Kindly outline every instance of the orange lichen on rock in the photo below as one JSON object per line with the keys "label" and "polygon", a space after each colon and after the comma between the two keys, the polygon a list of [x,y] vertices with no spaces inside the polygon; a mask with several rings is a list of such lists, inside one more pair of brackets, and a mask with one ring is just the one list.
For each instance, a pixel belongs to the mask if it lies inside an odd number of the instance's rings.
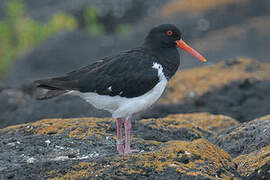
{"label": "orange lichen on rock", "polygon": [[210,66],[206,67],[196,68],[189,70],[178,72],[176,74],[168,84],[169,88],[165,98],[161,99],[159,102],[164,104],[175,103],[180,103],[185,98],[190,98],[201,95],[209,91],[214,87],[219,88],[231,82],[239,80],[243,80],[251,78],[258,80],[270,80],[270,63],[262,63],[250,59],[240,58],[228,61],[223,62]]}
{"label": "orange lichen on rock", "polygon": [[254,122],[252,121],[262,121],[269,120],[270,119],[270,115],[266,115],[266,116],[261,117],[249,122],[250,124]]}
{"label": "orange lichen on rock", "polygon": [[8,127],[2,130],[11,132],[14,131],[18,131],[31,132],[37,135],[45,134],[48,135],[58,135],[64,132],[64,131],[68,133],[69,137],[76,138],[85,138],[85,137],[94,135],[97,137],[101,135],[110,136],[113,134],[105,132],[109,130],[111,126],[111,122],[115,120],[108,118],[73,118],[69,119],[46,119],[31,123],[24,124],[13,126]]}
{"label": "orange lichen on rock", "polygon": [[239,172],[241,176],[246,177],[253,173],[254,171],[258,171],[258,174],[260,174],[260,169],[265,165],[266,165],[270,166],[270,146],[266,146],[266,147],[260,149],[252,152],[246,155],[241,155],[235,158],[234,161],[238,166],[238,172]]}
{"label": "orange lichen on rock", "polygon": [[[89,178],[91,176],[97,177],[98,170],[94,172],[90,170],[93,169],[90,167],[94,167],[98,164],[95,162],[81,162],[78,164],[73,166],[71,170],[64,175],[58,174],[54,171],[49,172],[46,177],[48,180],[52,180],[69,179],[85,178]],[[51,176],[55,176],[56,177],[51,177]]]}
{"label": "orange lichen on rock", "polygon": [[[175,168],[179,173],[195,176],[201,175],[201,176],[210,178],[216,177],[217,173],[216,170],[220,168],[224,168],[229,167],[227,169],[234,168],[234,163],[232,163],[231,158],[226,152],[220,149],[204,139],[199,139],[191,142],[181,141],[169,141],[164,148],[161,148],[158,152],[145,153],[145,155],[137,155],[138,159],[136,165],[143,167],[152,167],[157,171],[161,171],[169,167]],[[220,177],[231,177],[233,176],[229,171],[225,171]]]}
{"label": "orange lichen on rock", "polygon": [[140,154],[133,154],[121,156],[110,157],[100,163],[92,162],[82,162],[73,166],[71,170],[64,175],[58,173],[53,179],[61,178],[66,179],[75,178],[99,178],[103,179],[116,177],[119,179],[125,179],[136,176],[137,178],[148,177],[151,173],[155,174],[164,173],[170,168],[174,169],[176,176],[181,177],[181,175],[192,177],[200,176],[201,177],[213,179],[220,178],[225,179],[236,178],[234,173],[235,171],[235,165],[232,161],[231,157],[224,151],[204,139],[200,139],[192,142],[178,141],[169,141],[157,151]]}
{"label": "orange lichen on rock", "polygon": [[191,123],[205,130],[211,131],[213,133],[221,131],[225,129],[226,128],[238,125],[239,123],[239,122],[232,118],[227,116],[221,115],[215,115],[208,113],[192,113],[188,114],[180,114],[172,115],[168,116],[168,117],[180,120],[180,121],[184,121],[183,120]]}
{"label": "orange lichen on rock", "polygon": [[173,14],[178,12],[187,13],[190,15],[194,15],[210,10],[214,9],[219,7],[226,6],[234,4],[243,4],[248,2],[245,0],[217,0],[219,1],[213,0],[184,0],[178,1],[180,0],[174,0],[176,1],[171,1],[162,8],[162,15],[165,16],[169,16]]}
{"label": "orange lichen on rock", "polygon": [[239,124],[237,121],[229,117],[222,115],[213,115],[209,113],[192,113],[190,114],[180,114],[170,115],[164,118],[156,119],[144,119],[140,121],[143,125],[150,127],[152,129],[162,130],[169,131],[173,129],[177,129],[184,128],[190,130],[199,135],[203,137],[205,133],[209,133],[216,134],[215,133],[224,129],[228,127],[234,126]]}

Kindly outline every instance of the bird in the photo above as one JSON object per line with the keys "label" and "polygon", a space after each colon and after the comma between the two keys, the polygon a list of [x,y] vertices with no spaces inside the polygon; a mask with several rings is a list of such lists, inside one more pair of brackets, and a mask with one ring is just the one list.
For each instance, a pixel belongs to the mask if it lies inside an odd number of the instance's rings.
{"label": "bird", "polygon": [[[181,31],[175,25],[169,24],[162,24],[152,28],[146,36],[143,43],[139,47],[117,53],[100,59],[91,64],[70,72],[62,76],[38,80],[34,82],[38,88],[48,89],[47,93],[39,95],[36,99],[41,100],[48,99],[68,94],[80,97],[98,109],[109,111],[116,120],[117,134],[116,146],[119,154],[127,154],[139,151],[131,148],[130,143],[131,119],[133,114],[147,109],[157,101],[163,93],[168,82],[176,72],[180,64],[180,57],[177,49],[178,47],[194,56],[205,63],[207,59],[183,41]],[[123,146],[122,131],[122,125],[125,129],[125,143]]]}

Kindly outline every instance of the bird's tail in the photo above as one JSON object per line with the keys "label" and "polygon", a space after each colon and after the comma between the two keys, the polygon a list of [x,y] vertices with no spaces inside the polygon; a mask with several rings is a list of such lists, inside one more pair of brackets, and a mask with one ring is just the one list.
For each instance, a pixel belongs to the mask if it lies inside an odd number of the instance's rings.
{"label": "bird's tail", "polygon": [[70,91],[68,90],[57,87],[55,87],[53,83],[50,82],[55,82],[51,80],[53,79],[43,79],[45,80],[40,80],[33,82],[37,85],[36,87],[44,89],[45,89],[49,90],[45,93],[41,94],[36,97],[37,100],[44,100],[53,98],[57,96],[63,95],[68,92]]}
{"label": "bird's tail", "polygon": [[57,96],[63,95],[69,91],[67,90],[50,90],[44,94],[39,95],[35,98],[38,100],[44,100],[53,98]]}

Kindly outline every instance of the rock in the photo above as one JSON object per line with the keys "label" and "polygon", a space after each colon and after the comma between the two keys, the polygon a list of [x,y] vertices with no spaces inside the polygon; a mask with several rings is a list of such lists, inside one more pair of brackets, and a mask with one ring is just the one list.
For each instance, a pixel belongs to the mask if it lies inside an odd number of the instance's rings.
{"label": "rock", "polygon": [[241,155],[235,158],[234,161],[238,166],[238,171],[242,177],[249,180],[258,179],[262,180],[263,179],[269,179],[270,175],[270,146],[266,146],[266,147],[259,149],[255,150],[249,154]]}
{"label": "rock", "polygon": [[164,94],[164,98],[160,99],[159,104],[155,106],[150,110],[142,114],[141,118],[154,118],[163,117],[171,114],[201,112],[209,112],[213,114],[221,114],[232,117],[241,122],[249,121],[251,120],[268,114],[270,110],[270,95],[267,93],[270,87],[270,63],[261,63],[257,61],[248,59],[238,58],[222,62],[215,65],[178,72],[169,83],[169,86],[166,93]]}
{"label": "rock", "polygon": [[171,115],[164,118],[152,119],[144,119],[139,122],[138,129],[139,133],[142,138],[147,140],[154,139],[162,142],[172,140],[181,140],[190,141],[204,137],[205,138],[210,137],[224,129],[230,127],[238,125],[238,122],[232,118],[220,115],[212,115],[208,113],[195,113],[193,114],[181,114]]}
{"label": "rock", "polygon": [[[187,129],[187,131],[196,133],[201,135],[194,140],[190,137],[187,138],[192,142],[176,140],[175,136],[169,136],[165,143],[160,138],[144,139],[144,135],[149,127],[151,120],[144,120],[141,122],[134,122],[132,146],[136,149],[140,149],[140,153],[129,155],[117,155],[115,146],[116,132],[115,120],[108,118],[45,119],[37,122],[11,126],[0,130],[0,152],[0,179],[28,179],[81,178],[110,178],[165,179],[169,178],[176,179],[180,177],[184,179],[193,178],[199,179],[220,178],[236,178],[240,177],[236,170],[236,166],[229,154],[207,141],[200,133],[208,135],[217,133],[231,124],[236,125],[236,121],[230,118],[222,116],[216,116],[205,113],[200,114],[180,115],[171,116],[164,119],[158,119],[159,129],[164,131],[166,136],[173,132],[170,128],[175,129],[182,127]],[[168,128],[163,124],[175,121]],[[145,126],[143,133],[138,127]],[[157,132],[149,129],[153,135]],[[177,125],[177,120],[184,121]]]}
{"label": "rock", "polygon": [[165,98],[161,99],[160,103],[166,104],[173,103],[179,103],[187,99],[191,98],[198,97],[214,89],[212,87],[220,88],[231,83],[235,81],[239,81],[248,79],[265,80],[270,80],[270,63],[261,63],[257,61],[249,59],[239,58],[235,59],[230,59],[211,66],[204,67],[177,72],[177,73],[168,84],[169,88]]}
{"label": "rock", "polygon": [[235,165],[228,154],[224,151],[220,150],[204,139],[199,139],[190,143],[182,141],[171,141],[165,144],[162,148],[155,152],[136,154],[124,156],[116,156],[113,158],[107,158],[100,162],[83,162],[73,165],[66,174],[56,171],[49,172],[48,179],[61,178],[90,178],[113,179],[115,178],[132,179],[192,179],[229,178],[238,177],[237,172],[235,170]]}
{"label": "rock", "polygon": [[247,123],[245,123],[238,125],[238,126],[227,129],[219,133],[215,136],[211,138],[211,142],[218,146],[219,147],[225,150],[233,157],[235,157],[241,155],[246,155],[254,151],[258,150],[262,148],[270,145],[270,117],[269,115],[264,117],[256,119]]}

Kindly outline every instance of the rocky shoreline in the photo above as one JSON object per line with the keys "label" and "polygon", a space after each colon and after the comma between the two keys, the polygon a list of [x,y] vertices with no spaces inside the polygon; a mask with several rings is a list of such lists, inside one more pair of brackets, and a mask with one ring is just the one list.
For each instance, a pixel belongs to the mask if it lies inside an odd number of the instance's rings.
{"label": "rocky shoreline", "polygon": [[[6,31],[0,44],[1,63],[10,57],[11,52],[19,51],[17,56],[12,59],[12,64],[0,78],[0,180],[75,179],[83,180],[90,179],[209,179],[230,179],[265,180],[270,179],[270,69],[269,57],[270,25],[269,0],[222,1],[198,0],[169,1],[165,0],[147,1],[141,0],[115,1],[93,0],[95,1],[49,0],[38,1],[32,0],[1,0],[0,5],[0,22],[2,30]],[[115,120],[111,119],[109,113],[94,108],[79,98],[70,96],[61,97],[45,101],[36,101],[35,97],[39,92],[32,83],[36,79],[62,74],[91,63],[95,60],[139,45],[150,28],[162,23],[173,23],[184,32],[183,39],[208,58],[209,62],[203,65],[185,54],[181,54],[181,67],[169,84],[161,99],[152,108],[133,117],[132,148],[139,149],[139,153],[127,155],[118,155],[115,147],[116,131]],[[72,20],[74,27],[55,32],[49,36],[40,36],[41,28],[54,29],[46,26],[59,14],[66,15]],[[34,40],[37,35],[44,38],[41,42],[29,41],[33,45],[24,51],[19,50],[30,43],[20,44],[21,40],[30,38]],[[64,26],[62,16],[58,16],[56,25]],[[104,28],[96,29],[99,35],[89,30],[92,26]],[[20,23],[29,21],[31,24]],[[18,36],[18,32],[24,32]],[[11,37],[10,32],[14,33]]]}
{"label": "rocky shoreline", "polygon": [[0,172],[0,179],[150,179],[221,179],[266,179],[270,177],[270,115],[245,123],[239,123],[230,117],[205,113],[194,113],[182,115],[184,114],[171,115],[165,118],[151,119],[146,119],[139,121],[134,121],[133,141],[132,146],[140,151],[139,153],[124,155],[117,155],[115,144],[115,123],[113,119],[106,118],[47,119],[27,124],[12,126],[0,130],[1,139]]}
{"label": "rocky shoreline", "polygon": [[[17,101],[6,100],[6,102],[22,103],[29,116],[25,116],[23,121],[12,122],[19,125],[5,127],[0,130],[0,179],[150,179],[268,179],[270,175],[270,127],[269,104],[265,103],[269,100],[268,86],[270,65],[249,59],[238,58],[222,62],[215,65],[178,72],[174,79],[170,82],[169,87],[163,97],[152,109],[136,116],[133,121],[132,147],[139,150],[139,153],[127,155],[117,155],[115,146],[116,132],[115,120],[108,118],[62,118],[54,119],[48,118],[43,120],[31,122],[30,116],[31,112],[43,112],[56,117],[54,112],[36,104],[24,104],[23,97],[30,98],[32,103],[36,93],[36,89],[30,88],[19,91]],[[68,103],[72,100],[67,97],[53,100],[46,106],[61,107],[63,102]],[[3,88],[0,95],[7,94],[6,98],[12,98],[11,93]],[[23,108],[13,111],[19,120],[18,113]],[[63,111],[68,111],[68,106],[63,106]],[[77,103],[77,107],[84,107]],[[22,92],[31,92],[26,95]],[[105,116],[101,111],[100,116]],[[87,116],[93,116],[92,112]]]}

